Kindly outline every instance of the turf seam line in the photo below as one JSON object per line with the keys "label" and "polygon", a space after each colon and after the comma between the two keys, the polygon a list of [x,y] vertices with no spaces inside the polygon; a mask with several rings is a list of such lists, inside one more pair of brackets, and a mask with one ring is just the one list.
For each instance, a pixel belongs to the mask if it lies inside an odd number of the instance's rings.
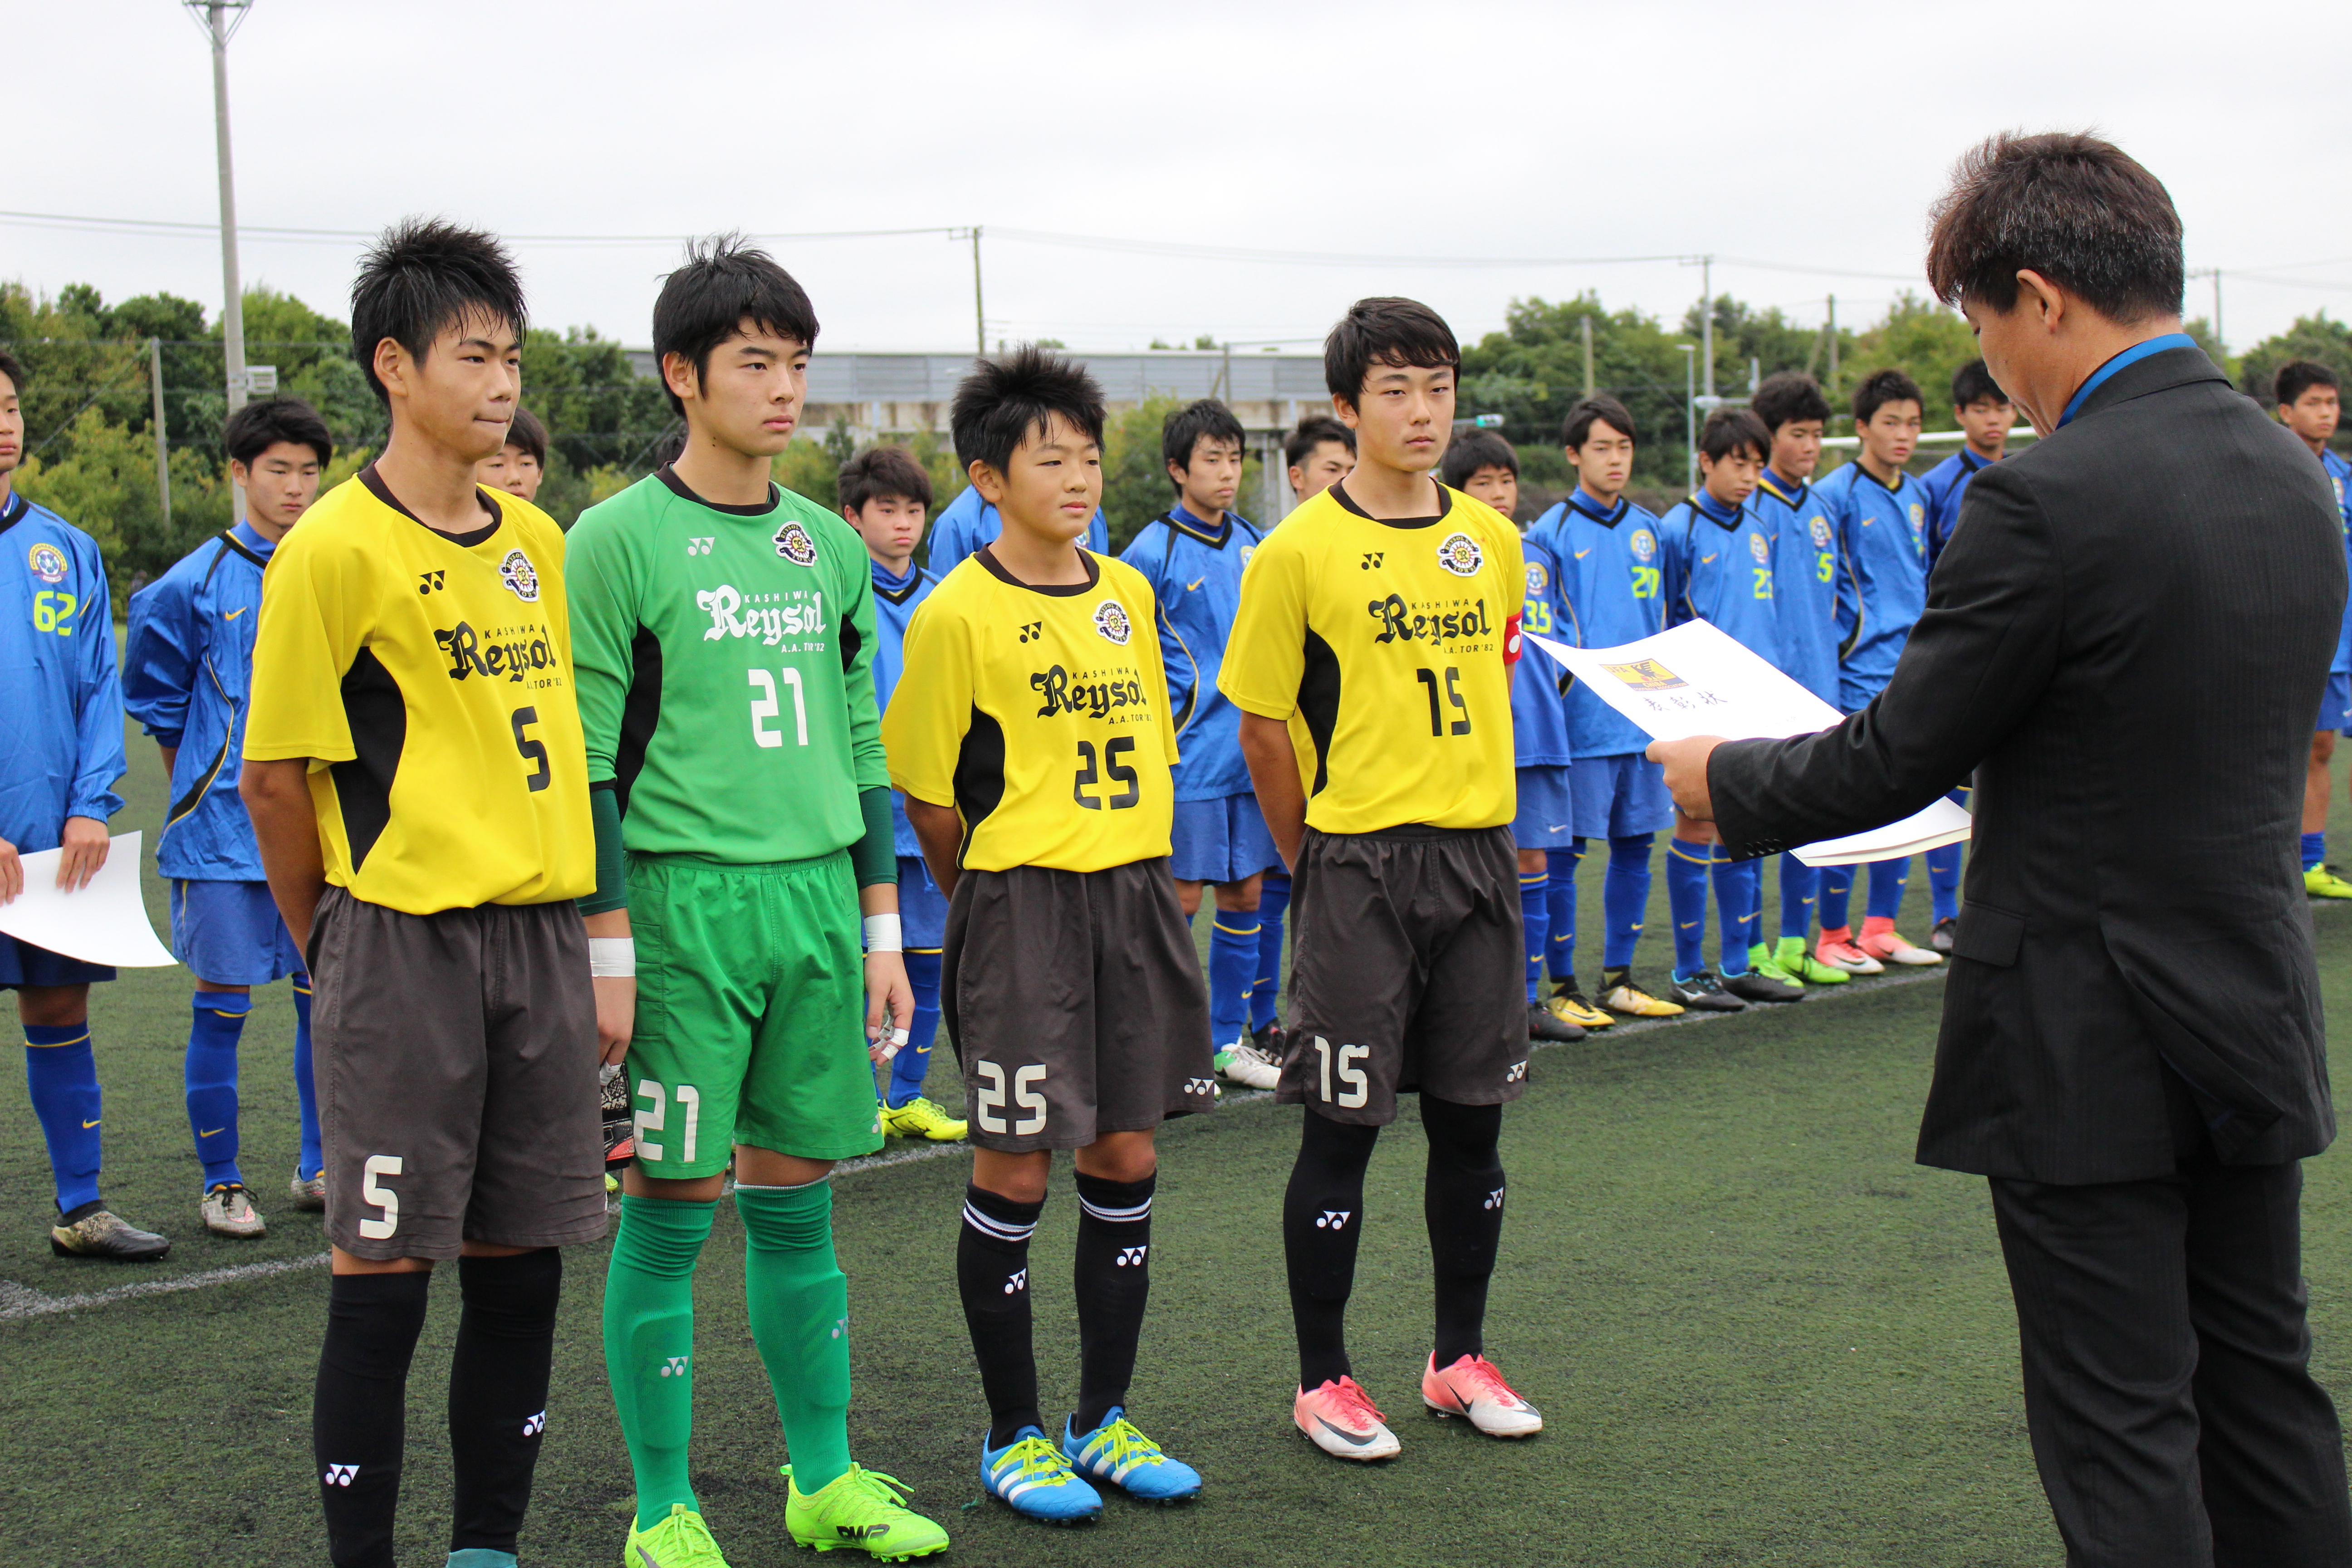
{"label": "turf seam line", "polygon": [[[325,1266],[330,1255],[324,1252],[301,1258],[228,1267],[163,1280],[140,1282],[58,1298],[0,1278],[0,1324],[96,1308],[140,1297],[205,1289]],[[1746,1014],[1695,1011],[1679,1017],[1624,1020],[1578,1042],[1531,1041],[1530,1051],[1559,1046],[1605,1044],[1657,1029],[1680,1027],[1738,1017]],[[1746,1013],[1766,1012],[1827,1002],[1862,993],[1937,978],[1945,973],[1941,965],[1872,977],[1860,977],[1845,985],[1807,994],[1806,1003],[1752,1005]],[[970,1144],[958,1140],[839,1162],[834,1168],[834,1176],[849,1175],[970,1152]],[[1273,1090],[1251,1089],[1220,1096],[1219,1109],[1274,1101]]]}

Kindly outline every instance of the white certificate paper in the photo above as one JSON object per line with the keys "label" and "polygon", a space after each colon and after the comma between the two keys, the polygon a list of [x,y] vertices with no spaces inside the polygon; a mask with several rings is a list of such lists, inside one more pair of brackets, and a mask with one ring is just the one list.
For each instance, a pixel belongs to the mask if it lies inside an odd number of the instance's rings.
{"label": "white certificate paper", "polygon": [[[1843,715],[1747,647],[1706,621],[1693,621],[1655,636],[1611,648],[1578,649],[1530,632],[1523,635],[1608,704],[1659,741],[1712,734],[1728,739],[1781,738],[1820,731],[1843,721]],[[1801,847],[1793,851],[1804,864],[1818,867],[1847,865],[1912,855],[1969,837],[1969,812],[1948,799],[1941,799],[1903,821],[1837,839]]]}
{"label": "white certificate paper", "polygon": [[69,892],[57,888],[57,875],[63,851],[55,849],[21,855],[25,888],[16,899],[0,907],[0,932],[89,963],[125,967],[163,967],[177,962],[158,939],[149,921],[141,889],[142,832],[113,837],[106,862],[86,886]]}

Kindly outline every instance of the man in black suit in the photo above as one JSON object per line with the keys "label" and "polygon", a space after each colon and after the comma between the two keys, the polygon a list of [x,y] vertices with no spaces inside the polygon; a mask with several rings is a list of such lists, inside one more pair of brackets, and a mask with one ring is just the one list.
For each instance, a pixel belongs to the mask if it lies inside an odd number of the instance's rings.
{"label": "man in black suit", "polygon": [[1780,742],[1654,744],[1682,810],[1716,823],[1735,857],[1760,856],[1900,819],[1975,773],[1975,837],[1918,1160],[1986,1176],[2021,1325],[2025,1401],[2034,1456],[2072,1564],[2137,1568],[2352,1565],[2352,1521],[2336,1413],[2312,1376],[2299,1250],[2300,1160],[2326,1149],[2334,1132],[2311,930],[2297,858],[2305,754],[2347,600],[2346,558],[2328,489],[2308,450],[2236,392],[2180,329],[2183,269],[2179,217],[2160,184],[2116,148],[2084,135],[1997,136],[1965,157],[1935,216],[1928,279],[1977,329],[1988,368],[2043,438],[1975,477],[1890,686],[1864,710],[1819,735]]}

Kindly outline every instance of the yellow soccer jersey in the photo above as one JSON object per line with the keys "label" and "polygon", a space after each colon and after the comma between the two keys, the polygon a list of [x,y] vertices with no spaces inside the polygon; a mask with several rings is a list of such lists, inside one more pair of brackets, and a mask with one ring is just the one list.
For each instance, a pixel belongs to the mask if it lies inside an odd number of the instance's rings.
{"label": "yellow soccer jersey", "polygon": [[1509,668],[1505,657],[1524,590],[1522,555],[1516,527],[1481,501],[1441,486],[1437,517],[1384,521],[1368,517],[1336,485],[1298,508],[1259,545],[1246,571],[1218,686],[1244,711],[1288,722],[1307,796],[1306,822],[1324,833],[1368,833],[1408,824],[1475,829],[1510,823],[1517,808]]}
{"label": "yellow soccer jersey", "polygon": [[585,896],[594,886],[594,853],[582,731],[575,704],[561,531],[548,515],[507,492],[484,489],[486,526],[468,536],[442,535],[404,512],[371,467],[321,498],[278,548],[265,575],[243,755],[251,760],[306,759],[328,880],[366,901],[418,915],[489,903],[527,904]]}
{"label": "yellow soccer jersey", "polygon": [[902,673],[882,723],[892,784],[911,798],[958,809],[965,828],[960,865],[987,871],[1027,865],[1085,872],[1170,855],[1172,816],[1171,767],[1179,756],[1158,637],[1154,595],[1141,574],[1118,559],[1085,552],[1090,577],[1087,584],[1033,588],[1013,581],[985,549],[955,567],[919,608],[906,634]]}

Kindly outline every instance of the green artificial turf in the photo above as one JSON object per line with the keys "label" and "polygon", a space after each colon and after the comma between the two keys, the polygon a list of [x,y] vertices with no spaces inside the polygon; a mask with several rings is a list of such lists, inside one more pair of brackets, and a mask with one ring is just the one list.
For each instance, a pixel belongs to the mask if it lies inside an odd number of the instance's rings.
{"label": "green artificial turf", "polygon": [[[1255,1100],[1170,1126],[1154,1230],[1155,1293],[1133,1398],[1138,1420],[1207,1478],[1200,1503],[1160,1511],[1113,1501],[1092,1530],[1047,1531],[979,1499],[973,1462],[983,1414],[955,1295],[952,1252],[966,1165],[957,1153],[839,1177],[835,1224],[853,1295],[856,1456],[912,1485],[964,1564],[2049,1564],[2063,1558],[2031,1468],[2017,1385],[2015,1333],[1981,1182],[1910,1163],[1942,984],[1930,977],[1696,1026],[1649,1027],[1542,1052],[1505,1125],[1511,1209],[1489,1314],[1489,1352],[1548,1419],[1542,1437],[1509,1446],[1423,1416],[1416,1396],[1430,1315],[1415,1116],[1410,1107],[1373,1163],[1351,1331],[1357,1371],[1406,1443],[1395,1463],[1359,1469],[1316,1454],[1288,1425],[1293,1363],[1276,1226],[1299,1111]],[[9,1305],[318,1253],[319,1223],[283,1202],[294,1149],[286,987],[264,994],[247,1034],[247,1173],[274,1228],[263,1243],[215,1241],[194,1226],[196,1176],[177,1096],[186,976],[157,970],[99,989],[93,1014],[107,1099],[109,1200],[133,1220],[173,1234],[172,1258],[144,1271],[47,1257],[46,1161],[16,1073],[0,1074],[0,1501],[17,1556],[56,1563],[283,1564],[324,1560],[307,1426],[326,1278],[314,1268],[9,1320]],[[709,1519],[737,1568],[784,1561],[781,1437],[741,1308],[741,1228],[725,1204],[701,1271],[695,1474]],[[620,1550],[631,1479],[604,1381],[597,1315],[604,1248],[572,1253],[548,1435],[523,1562],[608,1565]],[[402,1561],[437,1566],[446,1542],[449,1472],[441,1411],[457,1293],[441,1284],[413,1378]],[[2352,1335],[2352,1179],[2335,1156],[2311,1163],[2305,1241],[2322,1377],[2342,1384]],[[1076,1207],[1061,1176],[1033,1249],[1045,1408],[1065,1409],[1076,1383],[1068,1262]],[[2331,999],[2352,986],[2352,914],[2320,912],[2321,970]],[[153,824],[160,803],[152,748],[137,742],[125,827]],[[1585,876],[1587,932],[1598,931],[1598,874]],[[942,1067],[933,1091],[960,1103]]]}

